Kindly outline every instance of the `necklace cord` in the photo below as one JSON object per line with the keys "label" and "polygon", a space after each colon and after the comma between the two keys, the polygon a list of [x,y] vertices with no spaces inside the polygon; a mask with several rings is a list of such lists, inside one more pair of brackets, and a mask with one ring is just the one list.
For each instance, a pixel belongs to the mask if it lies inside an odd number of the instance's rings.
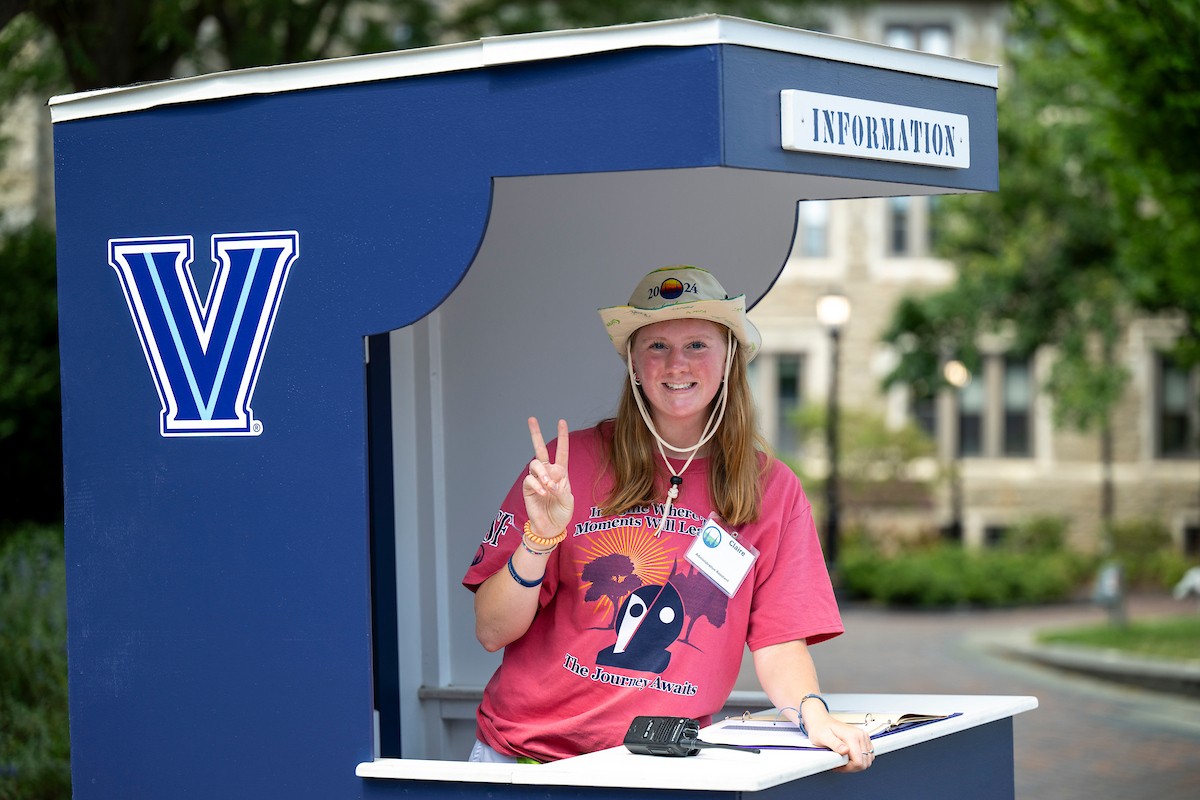
{"label": "necklace cord", "polygon": [[[700,438],[695,445],[687,448],[677,448],[666,443],[657,430],[645,405],[640,388],[634,377],[632,350],[632,336],[627,342],[627,371],[632,391],[641,416],[655,440],[660,454],[672,476],[662,516],[654,537],[660,535],[670,514],[673,502],[678,496],[683,474],[688,468],[699,451],[715,434],[723,420],[728,394],[728,381],[733,358],[738,344],[731,331],[727,329],[727,352],[720,396],[707,421]],[[676,452],[690,454],[682,467],[676,472],[665,452],[668,448]]]}

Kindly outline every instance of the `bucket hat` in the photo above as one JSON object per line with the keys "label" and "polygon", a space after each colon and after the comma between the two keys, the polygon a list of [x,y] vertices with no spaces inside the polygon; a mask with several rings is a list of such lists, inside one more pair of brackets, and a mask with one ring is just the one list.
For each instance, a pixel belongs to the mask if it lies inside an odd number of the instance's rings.
{"label": "bucket hat", "polygon": [[600,316],[614,347],[623,360],[627,356],[629,339],[637,329],[653,323],[674,319],[706,319],[728,327],[745,351],[748,360],[753,359],[761,348],[761,334],[747,318],[745,295],[730,297],[714,276],[705,269],[688,265],[676,265],[657,269],[647,274],[636,287],[627,304],[599,309]]}

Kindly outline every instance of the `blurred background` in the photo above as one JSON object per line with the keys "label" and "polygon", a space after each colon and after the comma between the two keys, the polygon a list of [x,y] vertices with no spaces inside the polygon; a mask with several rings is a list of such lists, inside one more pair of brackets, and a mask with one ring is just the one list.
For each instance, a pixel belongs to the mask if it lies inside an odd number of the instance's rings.
{"label": "blurred background", "polygon": [[[54,95],[224,70],[432,45],[496,35],[723,13],[1002,66],[998,98],[1001,191],[986,195],[801,202],[793,250],[775,287],[751,313],[765,342],[751,374],[764,435],[806,483],[842,599],[875,610],[1015,608],[1091,604],[1103,610],[1103,647],[1125,647],[1143,632],[1129,613],[1129,597],[1166,597],[1200,561],[1200,150],[1200,5],[1193,0],[911,0],[903,2],[672,2],[626,0],[0,0],[0,568],[0,799],[69,797],[61,428],[58,376],[52,139],[46,100]],[[1166,659],[1200,660],[1196,604],[1177,606],[1183,618],[1149,638],[1173,642]]]}

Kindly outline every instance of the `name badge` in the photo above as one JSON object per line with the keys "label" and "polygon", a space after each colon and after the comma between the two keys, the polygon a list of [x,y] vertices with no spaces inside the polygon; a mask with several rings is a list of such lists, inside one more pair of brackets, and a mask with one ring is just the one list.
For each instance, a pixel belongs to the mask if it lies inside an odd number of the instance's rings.
{"label": "name badge", "polygon": [[710,517],[686,554],[686,559],[729,597],[734,596],[758,556],[758,552],[751,546],[741,544],[714,519]]}

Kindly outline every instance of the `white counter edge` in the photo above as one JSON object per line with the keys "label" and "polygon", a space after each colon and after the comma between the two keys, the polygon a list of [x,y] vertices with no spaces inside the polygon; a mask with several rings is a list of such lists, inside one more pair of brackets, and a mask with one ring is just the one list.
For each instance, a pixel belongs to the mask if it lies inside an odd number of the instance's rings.
{"label": "white counter edge", "polygon": [[[637,756],[620,747],[543,765],[472,764],[467,762],[400,759],[379,759],[357,765],[356,776],[375,779],[505,783],[525,785],[592,786],[596,787],[726,791],[757,791],[838,767],[846,760],[829,751],[765,751],[758,755],[722,749],[703,750],[697,757],[673,759]],[[1029,696],[829,694],[828,698],[835,709],[926,711],[932,713],[962,713],[957,717],[875,739],[877,758],[903,748],[967,730],[1037,708],[1037,698]]]}

